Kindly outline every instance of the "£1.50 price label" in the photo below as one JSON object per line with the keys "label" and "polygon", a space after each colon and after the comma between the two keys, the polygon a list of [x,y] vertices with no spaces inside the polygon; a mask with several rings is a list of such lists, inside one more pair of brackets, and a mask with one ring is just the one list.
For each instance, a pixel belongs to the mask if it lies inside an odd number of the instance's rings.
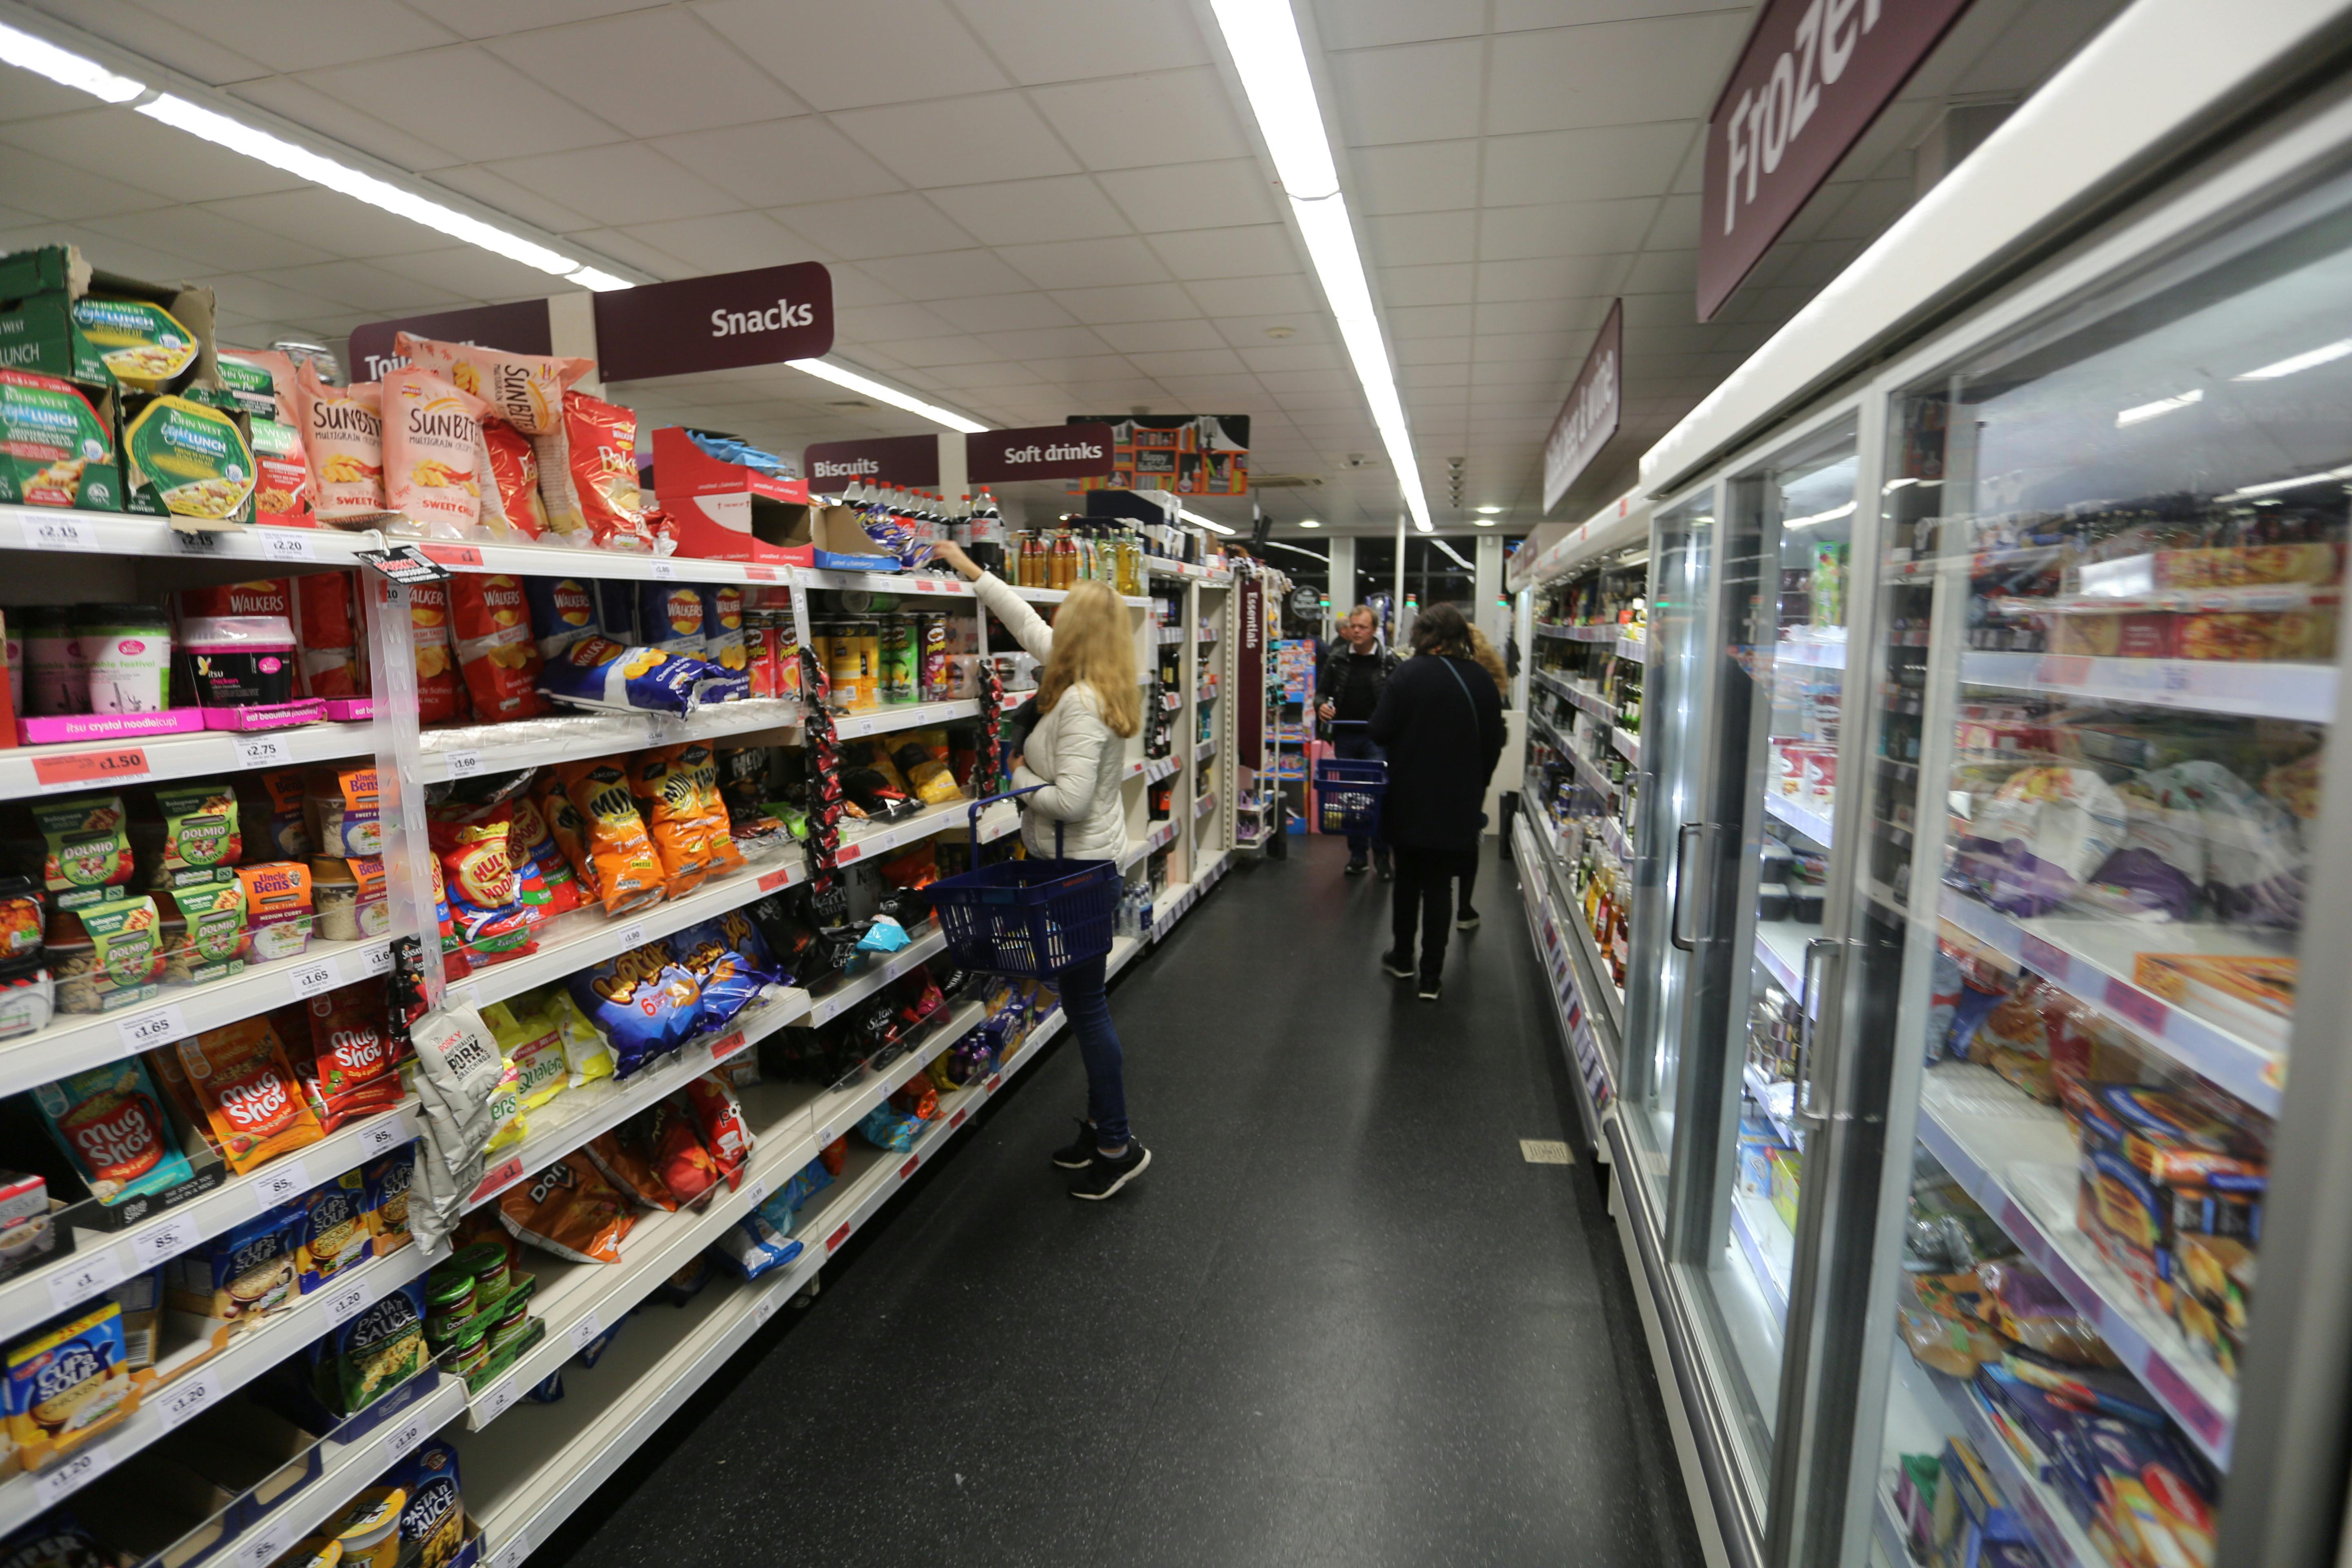
{"label": "\u00a31.50 price label", "polygon": [[149,776],[152,770],[149,758],[144,747],[128,746],[79,752],[58,756],[37,756],[31,760],[36,780],[45,787],[127,780]]}

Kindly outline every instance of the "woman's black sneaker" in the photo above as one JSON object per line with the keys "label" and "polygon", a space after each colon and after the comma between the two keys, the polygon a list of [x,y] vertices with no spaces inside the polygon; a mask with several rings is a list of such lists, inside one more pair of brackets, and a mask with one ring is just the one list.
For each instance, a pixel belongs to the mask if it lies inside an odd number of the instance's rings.
{"label": "woman's black sneaker", "polygon": [[1098,1141],[1094,1124],[1082,1118],[1078,1120],[1079,1131],[1073,1142],[1054,1152],[1050,1158],[1055,1167],[1069,1170],[1082,1170],[1090,1165],[1094,1160]]}
{"label": "woman's black sneaker", "polygon": [[1150,1152],[1138,1142],[1131,1141],[1125,1153],[1116,1158],[1093,1152],[1088,1171],[1069,1189],[1072,1197],[1088,1200],[1106,1199],[1113,1195],[1150,1165]]}
{"label": "woman's black sneaker", "polygon": [[1381,962],[1385,971],[1393,977],[1408,979],[1413,978],[1417,973],[1413,961],[1410,955],[1392,951],[1383,953]]}
{"label": "woman's black sneaker", "polygon": [[1350,876],[1364,874],[1369,868],[1369,862],[1365,858],[1354,857],[1349,859],[1344,868],[1344,874]]}
{"label": "woman's black sneaker", "polygon": [[1480,925],[1481,918],[1476,910],[1465,905],[1459,911],[1455,924],[1457,931],[1468,931],[1475,929]]}
{"label": "woman's black sneaker", "polygon": [[1424,977],[1418,983],[1417,997],[1422,1001],[1433,1002],[1440,999],[1440,981],[1435,977]]}

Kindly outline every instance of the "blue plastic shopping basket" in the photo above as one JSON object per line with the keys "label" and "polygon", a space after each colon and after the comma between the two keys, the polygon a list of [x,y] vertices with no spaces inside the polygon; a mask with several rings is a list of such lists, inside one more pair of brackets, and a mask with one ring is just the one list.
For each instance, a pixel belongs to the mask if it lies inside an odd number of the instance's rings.
{"label": "blue plastic shopping basket", "polygon": [[1063,825],[1056,820],[1056,858],[1010,860],[984,867],[979,863],[978,820],[987,805],[1045,787],[1037,785],[977,800],[971,807],[971,870],[937,880],[926,890],[940,921],[950,963],[968,970],[1039,978],[1051,976],[1071,964],[1105,954],[1110,950],[1123,878],[1117,863],[1061,859]]}
{"label": "blue plastic shopping basket", "polygon": [[[1314,781],[1318,802],[1320,830],[1326,834],[1368,835],[1376,832],[1388,781],[1388,767],[1384,761],[1346,761],[1323,758],[1315,763]],[[1333,730],[1361,721],[1332,721]]]}

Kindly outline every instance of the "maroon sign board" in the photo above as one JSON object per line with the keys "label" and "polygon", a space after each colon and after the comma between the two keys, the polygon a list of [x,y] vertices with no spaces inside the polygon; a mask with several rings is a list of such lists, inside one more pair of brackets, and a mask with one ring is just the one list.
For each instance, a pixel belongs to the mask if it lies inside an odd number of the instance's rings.
{"label": "maroon sign board", "polygon": [[1108,476],[1114,471],[1114,435],[1109,424],[1074,423],[1058,426],[988,431],[966,436],[967,478],[974,483],[997,483],[1025,479],[1077,479]]}
{"label": "maroon sign board", "polygon": [[1264,645],[1266,614],[1265,580],[1252,573],[1240,579],[1240,655],[1237,665],[1234,711],[1239,716],[1236,739],[1236,764],[1239,769],[1258,770],[1264,766],[1265,652]]}
{"label": "maroon sign board", "polygon": [[773,363],[822,356],[833,347],[835,326],[830,273],[821,263],[804,262],[596,293],[593,307],[600,368],[604,380],[616,382]]}
{"label": "maroon sign board", "polygon": [[511,303],[479,307],[364,324],[353,330],[347,343],[347,369],[352,381],[372,382],[407,363],[394,351],[394,335],[404,331],[417,337],[488,347],[520,354],[547,355],[552,352],[547,300],[530,300]]}
{"label": "maroon sign board", "polygon": [[830,494],[852,483],[887,484],[919,489],[934,488],[940,483],[939,437],[929,435],[816,444],[804,449],[804,475],[813,491]]}
{"label": "maroon sign board", "polygon": [[1622,299],[1612,306],[1547,438],[1544,453],[1543,510],[1548,513],[1620,428],[1622,406]]}
{"label": "maroon sign board", "polygon": [[1711,319],[1813,193],[1962,13],[1970,0],[1767,0],[1709,121],[1705,153],[1696,311],[1701,321]]}

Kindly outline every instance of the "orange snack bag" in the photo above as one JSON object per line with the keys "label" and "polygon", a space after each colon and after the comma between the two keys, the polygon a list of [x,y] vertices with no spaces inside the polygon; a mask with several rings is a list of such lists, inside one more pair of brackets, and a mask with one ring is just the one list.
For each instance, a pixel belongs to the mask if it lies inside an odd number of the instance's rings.
{"label": "orange snack bag", "polygon": [[447,583],[411,585],[411,607],[416,662],[418,720],[424,723],[446,722],[461,717],[466,710],[458,680],[449,616]]}
{"label": "orange snack bag", "polygon": [[484,491],[486,509],[494,486],[507,531],[535,542],[553,531],[541,494],[539,458],[530,439],[508,422],[494,416],[482,421],[484,452],[488,471]]}
{"label": "orange snack bag", "polygon": [[178,1042],[175,1047],[195,1099],[202,1105],[214,1135],[231,1168],[242,1175],[282,1153],[320,1142],[326,1134],[304,1100],[285,1048],[267,1016],[251,1018]]}
{"label": "orange snack bag", "polygon": [[341,527],[367,527],[385,510],[380,385],[365,382],[337,389],[320,379],[314,365],[306,361],[296,368],[292,400],[314,485],[318,521]]}
{"label": "orange snack bag", "polygon": [[570,799],[555,772],[551,770],[533,784],[532,794],[542,821],[580,881],[592,895],[596,888],[593,864],[587,848],[588,835],[585,822]]}
{"label": "orange snack bag", "polygon": [[507,575],[459,573],[447,582],[456,653],[477,717],[487,722],[535,717],[547,710],[535,687],[542,661],[532,631],[521,579]]}
{"label": "orange snack bag", "polygon": [[413,366],[389,373],[380,384],[384,492],[389,510],[402,514],[424,534],[439,538],[479,537],[482,474],[478,460],[480,420],[488,405],[430,371]]}
{"label": "orange snack bag", "polygon": [[583,1154],[576,1152],[563,1157],[526,1182],[508,1189],[498,1201],[499,1218],[507,1230],[520,1241],[576,1262],[614,1263],[620,1260],[620,1244],[635,1225],[628,1203]]}
{"label": "orange snack bag", "polygon": [[413,366],[427,370],[484,403],[490,413],[526,435],[552,434],[560,424],[565,390],[594,368],[593,360],[520,354],[486,347],[426,339],[396,332],[394,349]]}
{"label": "orange snack bag", "polygon": [[666,878],[663,864],[632,796],[628,773],[619,764],[607,760],[563,764],[559,769],[565,796],[579,813],[593,882],[608,915],[616,915],[660,900]]}
{"label": "orange snack bag", "polygon": [[683,746],[668,746],[638,752],[629,759],[628,782],[641,806],[646,829],[662,863],[667,896],[676,900],[698,886],[712,868],[707,847],[707,828],[697,810],[691,773],[675,765]]}
{"label": "orange snack bag", "polygon": [[673,767],[690,780],[695,813],[703,826],[706,854],[712,875],[737,869],[745,863],[742,854],[733,838],[727,809],[719,790],[715,750],[704,742],[690,742],[677,747]]}

